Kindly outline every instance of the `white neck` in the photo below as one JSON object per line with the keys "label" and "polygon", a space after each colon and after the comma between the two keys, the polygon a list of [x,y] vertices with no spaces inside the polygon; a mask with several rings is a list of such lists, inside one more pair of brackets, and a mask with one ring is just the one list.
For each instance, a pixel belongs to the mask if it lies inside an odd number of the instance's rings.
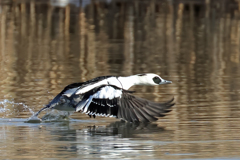
{"label": "white neck", "polygon": [[133,76],[123,77],[118,77],[119,81],[120,81],[123,88],[123,89],[127,90],[131,87],[135,85],[149,85],[149,84],[145,82],[147,82],[147,78],[143,76],[144,77],[142,77],[135,75],[131,75]]}

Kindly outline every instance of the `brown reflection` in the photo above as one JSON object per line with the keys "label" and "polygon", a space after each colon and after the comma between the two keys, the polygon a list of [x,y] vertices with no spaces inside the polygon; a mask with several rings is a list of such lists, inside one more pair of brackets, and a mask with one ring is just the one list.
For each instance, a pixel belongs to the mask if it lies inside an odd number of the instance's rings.
{"label": "brown reflection", "polygon": [[[174,130],[174,135],[167,140],[174,141],[215,140],[238,139],[239,125],[240,72],[239,57],[240,23],[239,19],[240,13],[240,2],[232,0],[203,0],[193,1],[183,0],[173,1],[157,0],[141,1],[136,0],[130,1],[97,1],[71,1],[63,3],[52,1],[0,1],[0,78],[1,90],[0,94],[1,100],[7,99],[26,104],[35,111],[39,109],[50,100],[66,85],[73,82],[84,81],[102,75],[129,75],[138,73],[151,72],[159,74],[164,78],[175,82],[169,85],[154,87],[135,87],[131,90],[137,90],[136,95],[160,102],[175,96],[176,104],[172,112],[164,119],[158,121],[169,129]],[[217,142],[206,144],[191,143],[184,145],[170,145],[165,151],[170,150],[174,153],[180,151],[203,153],[203,151],[224,150],[232,146],[239,148],[238,144],[231,142],[218,146]],[[10,104],[7,109],[20,111],[20,113],[13,111],[12,117],[26,117],[30,116],[22,107],[17,105],[12,108]],[[73,118],[88,119],[86,115],[75,114]],[[204,157],[222,156],[218,151]],[[232,155],[236,155],[235,150],[228,152]],[[159,157],[165,152],[160,152],[155,155]]]}

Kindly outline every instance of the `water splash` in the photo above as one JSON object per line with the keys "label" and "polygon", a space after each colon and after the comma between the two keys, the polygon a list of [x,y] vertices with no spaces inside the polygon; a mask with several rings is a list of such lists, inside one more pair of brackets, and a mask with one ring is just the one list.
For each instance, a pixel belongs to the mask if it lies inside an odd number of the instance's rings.
{"label": "water splash", "polygon": [[68,121],[70,120],[69,116],[73,114],[74,112],[59,111],[54,109],[49,111],[41,118],[38,118],[35,114],[29,118],[24,122],[29,123],[34,123],[49,122],[59,122]]}
{"label": "water splash", "polygon": [[52,121],[50,122],[57,121],[68,121],[71,119],[69,118],[70,116],[71,115],[75,112],[69,112],[63,111],[53,110],[55,109],[51,110],[51,111],[46,113],[42,118],[43,121],[47,122]]}
{"label": "water splash", "polygon": [[43,121],[41,119],[34,115],[32,116],[25,121],[25,123],[40,123]]}
{"label": "water splash", "polygon": [[0,104],[3,105],[3,108],[0,108],[0,113],[2,113],[10,111],[10,109],[6,108],[9,106],[5,105],[8,103],[8,100],[3,100],[5,101],[0,101]]}
{"label": "water splash", "polygon": [[[17,115],[22,111],[27,111],[31,113],[32,115],[32,116],[28,118],[26,122],[29,123],[33,123],[50,122],[54,122],[69,121],[69,116],[73,114],[75,112],[68,112],[53,110],[47,110],[47,112],[41,119],[36,116],[35,117],[35,113],[30,107],[23,103],[17,103],[12,100],[5,99],[2,101],[0,101],[0,114],[1,118],[5,118],[10,116],[12,115],[16,116]],[[17,106],[23,106],[23,110],[19,111]]]}
{"label": "water splash", "polygon": [[5,115],[2,116],[2,118],[12,115],[13,113],[17,113],[17,115],[20,111],[16,109],[18,108],[15,106],[23,106],[23,111],[28,111],[33,114],[34,114],[33,110],[28,106],[26,104],[19,102],[21,103],[17,103],[12,100],[5,99],[2,101],[0,101],[0,115],[1,113]]}

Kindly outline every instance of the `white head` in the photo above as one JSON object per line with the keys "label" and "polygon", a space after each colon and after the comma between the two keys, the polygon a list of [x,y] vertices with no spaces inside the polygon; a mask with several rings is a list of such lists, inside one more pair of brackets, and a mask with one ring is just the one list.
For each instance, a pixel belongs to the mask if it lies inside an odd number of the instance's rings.
{"label": "white head", "polygon": [[151,73],[147,73],[145,74],[138,74],[133,76],[136,78],[136,82],[135,85],[148,85],[152,86],[164,84],[170,84],[173,82],[165,80],[160,77],[159,75]]}
{"label": "white head", "polygon": [[[127,77],[119,77],[118,79],[121,83],[120,82],[119,87],[127,90],[131,87],[135,85],[148,85],[152,86],[164,84],[169,84],[173,82],[169,81],[163,79],[159,76],[155,74],[151,73],[147,73],[145,74],[140,74],[134,75]],[[113,85],[115,85],[118,83],[114,82]]]}

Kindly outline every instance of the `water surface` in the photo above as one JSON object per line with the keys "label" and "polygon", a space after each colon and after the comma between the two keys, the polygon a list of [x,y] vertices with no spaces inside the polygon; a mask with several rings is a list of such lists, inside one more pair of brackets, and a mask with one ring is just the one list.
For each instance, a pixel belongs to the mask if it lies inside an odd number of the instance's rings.
{"label": "water surface", "polygon": [[[176,1],[152,0],[148,1],[86,0],[79,1],[75,0],[65,1],[50,0],[38,1],[29,0],[13,1],[0,1],[0,143],[0,156],[4,159],[18,159],[49,158],[58,159],[62,158],[75,159],[206,159],[240,159],[240,129],[239,106],[240,88],[239,43],[240,37],[239,2],[235,1],[201,0],[196,1],[180,0]],[[68,84],[87,80],[104,75],[126,76],[141,73],[155,73],[167,80],[172,80],[173,84],[153,87],[139,86],[130,89],[136,91],[135,95],[157,102],[165,101],[174,97],[176,104],[168,115],[151,124],[127,124],[113,118],[103,118],[89,119],[87,115],[79,113],[72,114],[70,118],[59,121],[49,121],[41,123],[24,123],[32,114],[40,109],[46,104]],[[43,112],[40,117],[45,116]]]}

